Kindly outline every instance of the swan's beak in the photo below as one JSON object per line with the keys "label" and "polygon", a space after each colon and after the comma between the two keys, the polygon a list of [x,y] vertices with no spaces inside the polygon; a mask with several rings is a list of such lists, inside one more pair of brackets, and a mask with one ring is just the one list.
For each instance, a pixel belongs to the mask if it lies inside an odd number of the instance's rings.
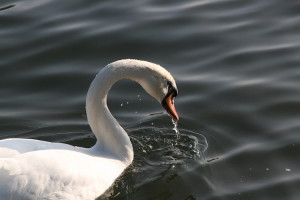
{"label": "swan's beak", "polygon": [[180,120],[179,119],[179,117],[176,111],[174,101],[174,93],[172,93],[168,95],[162,100],[162,105],[170,116],[176,121]]}

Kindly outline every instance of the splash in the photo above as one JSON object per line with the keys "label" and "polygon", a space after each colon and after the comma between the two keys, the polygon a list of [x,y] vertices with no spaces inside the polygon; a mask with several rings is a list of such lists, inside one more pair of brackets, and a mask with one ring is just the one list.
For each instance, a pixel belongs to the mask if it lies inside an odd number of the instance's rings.
{"label": "splash", "polygon": [[172,122],[174,126],[173,129],[175,132],[177,136],[179,136],[178,123],[177,121],[172,118]]}

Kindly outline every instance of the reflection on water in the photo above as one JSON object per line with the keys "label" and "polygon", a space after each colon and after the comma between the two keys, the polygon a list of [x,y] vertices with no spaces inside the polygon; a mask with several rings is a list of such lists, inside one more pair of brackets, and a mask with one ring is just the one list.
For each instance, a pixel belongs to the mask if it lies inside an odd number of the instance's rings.
{"label": "reflection on water", "polygon": [[59,1],[54,0],[36,1],[4,1],[0,2],[0,138],[19,137],[64,142],[79,146],[93,146],[95,139],[87,123],[84,103],[87,90],[96,73],[108,63],[123,58],[136,58],[160,64],[169,70],[175,78],[180,92],[176,100],[176,109],[180,117],[178,124],[179,135],[174,132],[172,123],[159,104],[148,96],[141,88],[131,81],[122,81],[114,86],[109,96],[109,107],[118,120],[128,131],[135,148],[135,161],[103,198],[116,199],[152,199],[251,200],[256,199],[289,200],[300,199],[299,151],[300,111],[300,4],[296,1],[265,0],[243,1],[183,1],[133,0],[126,3],[115,1]]}

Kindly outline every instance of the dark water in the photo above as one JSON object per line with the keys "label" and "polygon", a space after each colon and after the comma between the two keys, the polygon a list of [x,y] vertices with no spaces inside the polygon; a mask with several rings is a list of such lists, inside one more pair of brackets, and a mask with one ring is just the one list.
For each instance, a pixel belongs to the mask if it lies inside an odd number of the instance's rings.
{"label": "dark water", "polygon": [[114,86],[109,97],[109,108],[129,133],[135,149],[135,161],[110,190],[101,198],[112,199],[147,199],[251,200],[255,199],[290,200],[300,200],[300,1],[265,0],[243,1],[220,0],[204,1],[169,1],[147,0],[123,1],[79,1],[35,0],[11,1],[5,0],[0,2],[0,138],[18,137],[68,143],[81,146],[90,146],[96,141],[86,121],[85,108],[85,96],[90,83],[97,72],[108,63],[123,58],[135,58],[154,62],[166,67],[175,77],[180,93],[176,101],[177,110],[181,118],[178,126],[180,134],[176,135],[169,117],[162,113],[162,108],[137,85],[129,81],[123,81]]}

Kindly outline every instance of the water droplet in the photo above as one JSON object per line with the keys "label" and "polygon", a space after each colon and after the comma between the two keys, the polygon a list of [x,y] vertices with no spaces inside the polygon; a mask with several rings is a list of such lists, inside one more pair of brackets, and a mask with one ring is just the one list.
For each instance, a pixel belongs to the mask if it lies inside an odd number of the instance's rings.
{"label": "water droplet", "polygon": [[179,135],[179,131],[177,127],[178,127],[178,125],[177,120],[176,122],[173,118],[172,121],[172,122],[174,126],[173,129],[177,135]]}

